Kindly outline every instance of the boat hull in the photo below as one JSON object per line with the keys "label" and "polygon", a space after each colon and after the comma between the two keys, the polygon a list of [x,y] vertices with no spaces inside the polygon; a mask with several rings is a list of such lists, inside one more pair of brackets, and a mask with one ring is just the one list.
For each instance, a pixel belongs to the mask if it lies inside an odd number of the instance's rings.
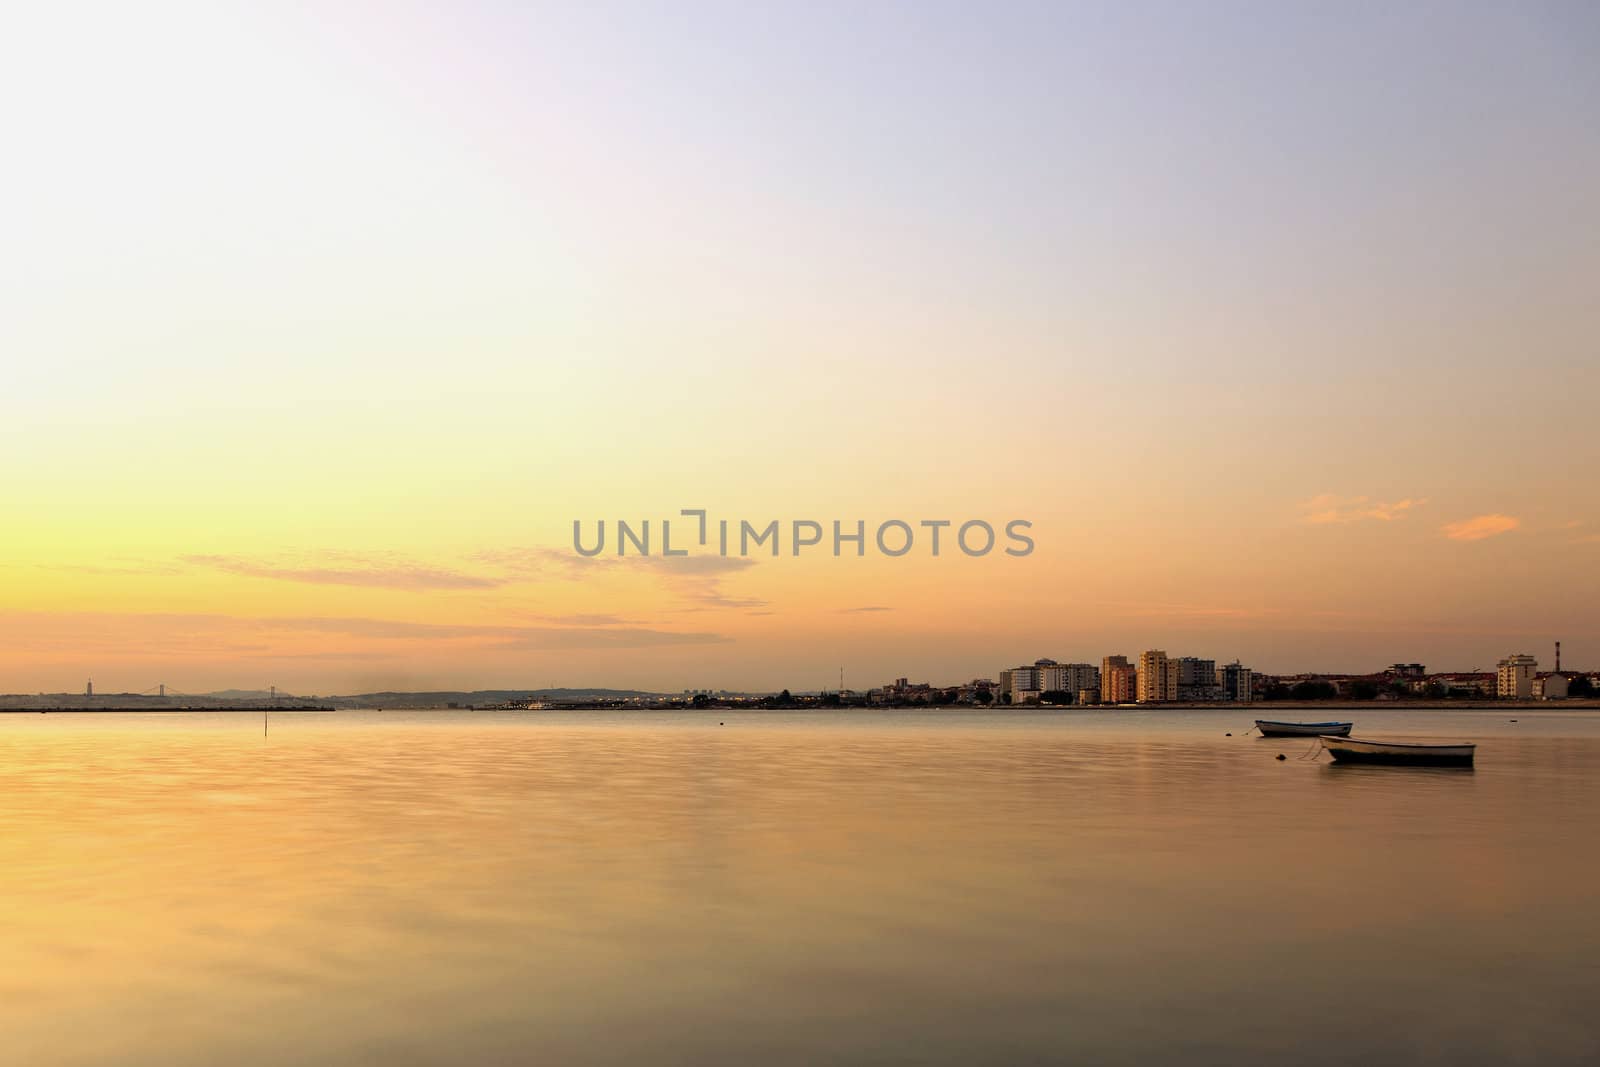
{"label": "boat hull", "polygon": [[1385,742],[1333,736],[1321,736],[1322,744],[1336,762],[1345,763],[1433,766],[1473,766],[1476,745],[1469,743],[1442,744],[1403,742]]}
{"label": "boat hull", "polygon": [[1344,722],[1298,723],[1281,722],[1266,720],[1257,720],[1254,725],[1264,737],[1289,737],[1348,736],[1353,727],[1353,723]]}

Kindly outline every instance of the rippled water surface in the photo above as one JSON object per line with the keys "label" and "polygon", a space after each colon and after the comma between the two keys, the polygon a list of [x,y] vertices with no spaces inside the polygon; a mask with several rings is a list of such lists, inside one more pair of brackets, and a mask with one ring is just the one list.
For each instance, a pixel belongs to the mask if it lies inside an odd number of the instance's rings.
{"label": "rippled water surface", "polygon": [[770,713],[355,713],[274,715],[268,737],[251,714],[2,715],[0,726],[0,1058],[18,1064],[824,1063],[1176,1062],[1587,1063],[1600,1061],[1600,855],[1600,715],[1593,712],[1363,712],[1357,734],[1477,740],[1477,770],[1351,768],[1298,759],[1311,743],[1243,737],[1250,716],[1236,712],[774,714]]}

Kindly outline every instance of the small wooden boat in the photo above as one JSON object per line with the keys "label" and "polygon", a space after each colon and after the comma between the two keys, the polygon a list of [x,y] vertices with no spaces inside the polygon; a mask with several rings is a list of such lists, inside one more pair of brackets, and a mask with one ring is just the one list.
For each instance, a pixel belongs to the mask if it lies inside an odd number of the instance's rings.
{"label": "small wooden boat", "polygon": [[1265,720],[1255,720],[1255,726],[1264,737],[1329,736],[1348,736],[1353,727],[1353,723],[1347,722],[1296,723]]}
{"label": "small wooden boat", "polygon": [[1380,741],[1323,735],[1319,740],[1336,762],[1448,766],[1469,766],[1473,764],[1476,745],[1472,743],[1433,743]]}

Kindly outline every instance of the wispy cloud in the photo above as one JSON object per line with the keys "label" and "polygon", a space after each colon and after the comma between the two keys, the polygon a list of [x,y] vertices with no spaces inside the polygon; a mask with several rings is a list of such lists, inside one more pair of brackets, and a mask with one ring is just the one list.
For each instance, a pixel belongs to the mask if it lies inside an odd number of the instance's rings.
{"label": "wispy cloud", "polygon": [[651,556],[625,557],[623,561],[677,575],[719,575],[741,572],[755,565],[756,561],[752,558],[714,555],[664,556],[660,554]]}
{"label": "wispy cloud", "polygon": [[1221,605],[1209,605],[1133,602],[1104,602],[1101,606],[1113,610],[1119,615],[1138,618],[1180,618],[1224,620],[1229,619],[1251,620],[1271,618],[1282,613],[1279,609],[1260,607],[1255,608]]}
{"label": "wispy cloud", "polygon": [[1517,518],[1497,513],[1490,513],[1446,524],[1441,527],[1442,534],[1449,539],[1461,541],[1477,541],[1497,536],[1519,528],[1521,524]]}
{"label": "wispy cloud", "polygon": [[572,626],[619,626],[634,625],[639,621],[614,614],[606,613],[574,613],[561,615],[534,615],[528,616],[541,622]]}
{"label": "wispy cloud", "polygon": [[753,559],[715,555],[691,555],[678,557],[654,556],[626,557],[618,561],[652,572],[677,596],[701,607],[720,608],[757,608],[766,606],[768,602],[759,598],[735,596],[723,590],[723,581],[729,577],[745,571],[756,564]]}
{"label": "wispy cloud", "polygon": [[509,579],[557,578],[568,579],[579,579],[614,562],[614,557],[585,557],[571,551],[561,551],[546,547],[487,548],[473,553],[468,558],[469,562],[487,566],[502,573]]}
{"label": "wispy cloud", "polygon": [[1301,503],[1302,521],[1309,524],[1346,524],[1370,520],[1387,522],[1404,518],[1406,513],[1425,504],[1426,498],[1407,498],[1392,502],[1379,501],[1367,496],[1341,497],[1330,494],[1322,494]]}
{"label": "wispy cloud", "polygon": [[861,606],[838,609],[840,613],[850,614],[888,612],[894,610],[890,607],[875,605]]}
{"label": "wispy cloud", "polygon": [[568,577],[590,574],[597,570],[643,570],[675,575],[715,575],[735,573],[753,566],[756,561],[747,557],[698,554],[665,556],[659,553],[648,555],[637,554],[619,555],[611,553],[585,557],[575,552],[543,547],[486,549],[472,553],[469,558],[472,562],[484,564],[507,573],[528,576],[560,575]]}
{"label": "wispy cloud", "polygon": [[508,578],[476,574],[407,562],[381,562],[369,564],[358,562],[332,563],[272,561],[225,555],[188,555],[180,557],[181,561],[192,566],[209,568],[245,577],[304,583],[385,588],[405,590],[486,589],[508,585]]}
{"label": "wispy cloud", "polygon": [[1577,532],[1589,524],[1584,520],[1571,520],[1561,524],[1558,529],[1565,531],[1574,531],[1565,543],[1572,545],[1600,544],[1600,533],[1583,533]]}
{"label": "wispy cloud", "polygon": [[586,624],[567,626],[537,625],[445,624],[347,617],[300,617],[259,620],[264,629],[286,631],[307,630],[353,636],[395,640],[459,641],[496,647],[534,650],[596,648],[625,648],[683,644],[721,643],[729,639],[715,633],[671,631],[632,626],[601,626]]}
{"label": "wispy cloud", "polygon": [[[531,582],[554,580],[577,581],[631,573],[653,577],[680,599],[699,608],[752,608],[766,606],[767,600],[728,593],[723,582],[755,566],[755,559],[719,555],[586,557],[545,547],[485,549],[461,558],[459,565],[418,561],[381,553],[326,552],[293,552],[264,556],[216,553],[183,555],[174,560],[109,559],[104,565],[59,565],[55,568],[105,575],[167,575],[202,569],[262,580],[411,591],[488,590]],[[614,616],[594,616],[550,620],[578,625],[613,625],[626,621]]]}
{"label": "wispy cloud", "polygon": [[[714,632],[662,630],[636,626],[463,624],[433,623],[363,617],[312,616],[251,618],[214,614],[73,612],[0,612],[0,633],[10,648],[40,652],[67,650],[79,654],[110,650],[119,653],[226,656],[243,658],[310,655],[327,658],[359,658],[371,652],[358,646],[365,640],[398,650],[419,644],[448,644],[453,647],[521,651],[636,648],[723,643],[731,639]],[[304,648],[308,638],[342,638],[358,643],[346,653],[337,648]]]}

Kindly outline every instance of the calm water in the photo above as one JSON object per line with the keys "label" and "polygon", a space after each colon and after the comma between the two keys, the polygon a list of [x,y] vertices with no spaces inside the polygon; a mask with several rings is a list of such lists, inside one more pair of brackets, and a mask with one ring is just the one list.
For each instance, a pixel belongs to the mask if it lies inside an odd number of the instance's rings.
{"label": "calm water", "polygon": [[0,1059],[15,1064],[869,1063],[1168,1062],[1590,1063],[1599,1059],[1600,713],[1360,711],[1359,731],[1478,740],[1476,771],[1345,768],[1297,759],[1310,743],[1240,737],[1250,716],[1236,712],[773,714],[352,713],[274,716],[269,737],[252,715],[0,715]]}

